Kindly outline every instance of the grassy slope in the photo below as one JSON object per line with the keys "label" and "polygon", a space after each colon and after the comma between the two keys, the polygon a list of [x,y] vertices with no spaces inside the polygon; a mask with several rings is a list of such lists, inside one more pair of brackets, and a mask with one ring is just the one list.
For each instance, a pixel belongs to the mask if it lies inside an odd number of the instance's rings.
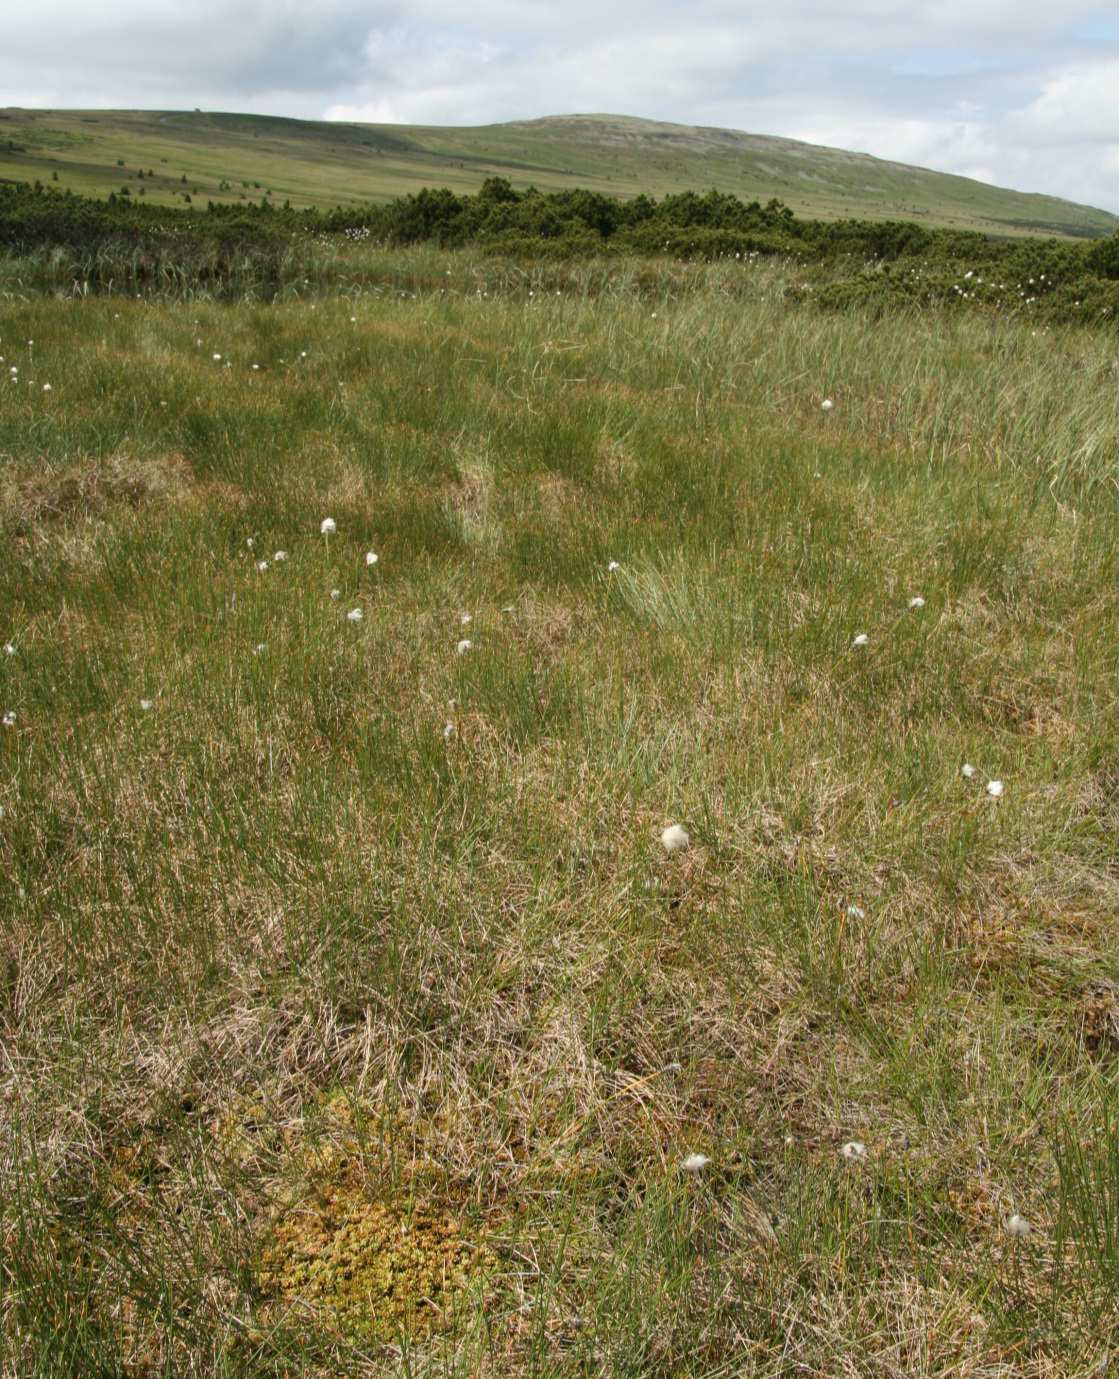
{"label": "grassy slope", "polygon": [[[584,294],[578,277],[502,288],[500,265],[442,254],[368,259],[371,275],[441,287],[232,309],[87,299],[9,302],[2,346],[20,381],[0,384],[0,642],[0,708],[17,716],[0,734],[0,1325],[10,1375],[675,1375],[900,1374],[975,1379],[1086,1375],[1115,1340],[1116,1113],[1119,746],[1115,716],[1118,567],[1114,339],[957,317],[864,321],[783,308],[769,267],[745,290],[720,267]],[[436,1233],[432,1213],[488,1248],[486,1325],[474,1299],[430,1339],[406,1306],[416,1258],[399,1256],[407,1223],[421,1255]],[[372,1325],[396,1350],[334,1334],[339,1317]],[[657,836],[673,820],[692,830],[692,849],[669,858]],[[276,1300],[275,1289],[326,1305],[317,1322]],[[389,1307],[377,1269],[394,1249],[400,1284]],[[712,1157],[698,1180],[678,1173],[690,1151]],[[1005,1233],[1015,1210],[1035,1223],[1028,1240]],[[342,1285],[381,1300],[345,1311]]]}
{"label": "grassy slope", "polygon": [[[779,198],[799,213],[830,219],[846,217],[897,218],[997,232],[1110,233],[1119,221],[1108,213],[1051,198],[998,189],[970,180],[783,139],[606,116],[566,117],[474,128],[340,125],[262,117],[216,114],[7,110],[0,113],[0,177],[48,180],[57,172],[59,185],[101,196],[127,183],[135,195],[143,185],[148,200],[167,201],[182,194],[184,172],[190,192],[203,199],[259,198],[265,190],[296,205],[334,205],[351,200],[386,199],[430,184],[475,191],[484,177],[500,173],[518,185],[550,188],[584,186],[622,196],[716,187],[750,199]],[[133,176],[139,167],[158,174],[143,184]]]}

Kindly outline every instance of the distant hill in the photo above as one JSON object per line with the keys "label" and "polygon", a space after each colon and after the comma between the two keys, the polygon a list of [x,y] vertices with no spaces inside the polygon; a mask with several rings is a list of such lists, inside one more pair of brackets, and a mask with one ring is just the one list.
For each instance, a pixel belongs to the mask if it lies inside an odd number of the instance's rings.
{"label": "distant hill", "polygon": [[749,200],[778,198],[800,215],[821,218],[901,219],[999,234],[1107,235],[1119,228],[1119,216],[1052,197],[997,188],[974,180],[783,138],[610,115],[571,115],[469,128],[331,123],[262,116],[198,112],[53,111],[0,109],[0,180],[42,181],[98,197],[123,190],[157,204],[261,199],[307,207],[385,200],[431,185],[472,192],[489,176],[504,175],[516,186],[552,189],[580,186],[623,197],[715,188]]}

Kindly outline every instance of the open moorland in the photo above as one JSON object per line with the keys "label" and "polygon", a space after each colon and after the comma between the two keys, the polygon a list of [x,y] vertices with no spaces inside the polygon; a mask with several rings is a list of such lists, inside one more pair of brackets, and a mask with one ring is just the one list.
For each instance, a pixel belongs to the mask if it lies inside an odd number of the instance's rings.
{"label": "open moorland", "polygon": [[850,152],[774,137],[610,115],[561,116],[470,128],[353,124],[195,111],[26,110],[0,108],[0,181],[40,181],[84,195],[126,194],[155,205],[259,202],[317,208],[385,201],[437,185],[461,194],[476,193],[488,177],[506,177],[517,189],[586,190],[626,198],[713,188],[748,201],[778,199],[804,217],[902,220],[1008,236],[1039,233],[1088,238],[1114,232],[1119,218],[1103,210]]}
{"label": "open moorland", "polygon": [[14,1379],[85,1376],[921,1376],[958,1379],[1096,1376],[1119,1341],[1119,977],[1114,926],[1119,900],[1119,344],[1114,325],[1053,324],[991,310],[820,311],[779,262],[512,264],[473,252],[353,245],[349,289],[292,279],[271,303],[32,290],[7,271],[0,318],[0,1372]]}

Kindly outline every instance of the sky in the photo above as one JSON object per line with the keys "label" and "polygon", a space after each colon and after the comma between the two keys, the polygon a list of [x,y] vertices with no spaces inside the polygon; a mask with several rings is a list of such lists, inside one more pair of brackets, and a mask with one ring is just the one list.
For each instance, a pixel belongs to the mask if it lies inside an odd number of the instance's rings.
{"label": "sky", "polygon": [[0,106],[225,110],[327,119],[460,125],[573,113],[614,113],[781,135],[873,154],[1024,190],[1046,192],[1119,212],[1119,1],[1042,3],[1037,0],[850,0],[838,7],[833,0],[676,0],[564,0],[564,4],[523,0],[236,0],[42,0],[13,2],[5,6],[0,62]]}

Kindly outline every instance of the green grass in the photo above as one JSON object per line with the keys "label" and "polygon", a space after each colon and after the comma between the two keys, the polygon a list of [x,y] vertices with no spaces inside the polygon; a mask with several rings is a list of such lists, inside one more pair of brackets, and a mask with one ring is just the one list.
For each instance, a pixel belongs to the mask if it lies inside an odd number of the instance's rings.
{"label": "green grass", "polygon": [[[261,305],[8,295],[1,327],[0,474],[0,711],[16,714],[0,738],[0,1372],[13,1376],[662,1375],[1088,1376],[1116,1344],[1118,988],[1115,937],[1119,746],[1115,725],[1119,485],[1115,335],[935,313],[874,320],[786,305],[775,265],[730,292],[731,269],[598,265],[535,277],[491,260],[426,252],[368,256],[367,288]],[[658,837],[677,821],[692,845],[669,856]],[[1033,1224],[1024,1240],[1004,1229],[1015,1211]],[[696,1177],[679,1171],[690,1152],[711,1157]]]}
{"label": "green grass", "polygon": [[329,123],[221,113],[43,110],[0,109],[0,178],[51,181],[80,193],[102,197],[127,187],[132,195],[157,204],[182,203],[183,192],[198,201],[258,201],[267,193],[276,204],[324,207],[390,199],[433,186],[474,193],[488,176],[506,176],[516,187],[583,188],[620,197],[716,188],[748,200],[777,198],[802,216],[830,220],[856,218],[904,220],[1006,236],[1024,234],[1096,236],[1114,233],[1119,219],[1107,211],[848,152],[785,139],[606,115],[561,117],[469,128]]}

